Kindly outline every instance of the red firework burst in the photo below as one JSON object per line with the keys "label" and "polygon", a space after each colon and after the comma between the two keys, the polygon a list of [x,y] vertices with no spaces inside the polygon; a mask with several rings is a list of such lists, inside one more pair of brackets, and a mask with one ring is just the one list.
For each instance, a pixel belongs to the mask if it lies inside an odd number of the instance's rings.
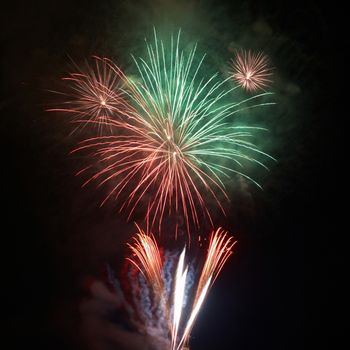
{"label": "red firework burst", "polygon": [[62,80],[69,83],[67,86],[68,90],[64,93],[56,92],[65,97],[66,100],[62,103],[62,107],[49,109],[47,111],[62,112],[73,116],[73,119],[79,119],[79,125],[84,125],[83,121],[101,121],[102,124],[95,124],[100,127],[106,120],[120,115],[126,115],[130,108],[124,98],[124,93],[122,88],[125,83],[125,77],[120,68],[107,58],[93,56],[94,62],[92,65],[86,64],[85,68],[80,68],[76,66],[77,72],[71,73],[66,77],[62,78]]}
{"label": "red firework burst", "polygon": [[272,81],[268,78],[272,75],[271,69],[268,65],[268,57],[261,52],[254,53],[250,51],[241,50],[236,52],[234,60],[232,58],[230,73],[233,79],[244,89],[249,92],[256,91],[265,87]]}
{"label": "red firework burst", "polygon": [[[136,114],[127,121],[108,119],[104,124],[113,131],[113,135],[96,137],[83,140],[73,152],[87,151],[90,158],[98,161],[90,167],[96,166],[101,168],[82,185],[84,186],[93,181],[97,181],[99,187],[109,182],[113,184],[107,196],[103,201],[101,205],[111,198],[123,198],[120,211],[127,209],[129,220],[139,204],[146,201],[147,208],[145,217],[148,228],[154,228],[157,223],[160,232],[163,219],[167,212],[169,216],[172,212],[178,217],[183,217],[189,234],[192,221],[199,228],[201,218],[200,211],[212,222],[211,215],[204,201],[207,195],[213,197],[223,213],[224,210],[220,202],[220,197],[228,198],[222,186],[215,177],[207,174],[186,154],[186,150],[178,149],[173,142],[173,130],[160,127],[153,127],[144,121]],[[78,175],[88,170],[90,166],[80,171]],[[176,236],[177,232],[178,220],[176,220]],[[207,192],[206,196],[203,191]]]}

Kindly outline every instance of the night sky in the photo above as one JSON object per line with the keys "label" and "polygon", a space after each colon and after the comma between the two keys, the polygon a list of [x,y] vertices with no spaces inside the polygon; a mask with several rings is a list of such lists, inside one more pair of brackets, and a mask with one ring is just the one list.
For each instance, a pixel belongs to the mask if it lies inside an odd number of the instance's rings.
{"label": "night sky", "polygon": [[[63,1],[10,3],[1,13],[2,32],[1,79],[3,91],[0,98],[2,146],[2,183],[3,215],[2,245],[3,269],[2,280],[5,291],[3,307],[10,349],[89,349],[81,332],[82,317],[79,310],[82,301],[89,297],[85,282],[100,277],[105,262],[113,262],[118,266],[124,257],[124,244],[135,228],[117,215],[112,204],[99,208],[100,194],[92,187],[81,189],[81,179],[74,176],[80,165],[79,159],[68,154],[75,140],[68,136],[72,125],[61,115],[49,114],[44,111],[55,103],[55,96],[48,91],[58,89],[59,80],[70,68],[70,58],[79,63],[95,53],[125,60],[128,54],[127,40],[143,28],[141,22],[149,14],[164,17],[164,1],[136,1],[128,5],[114,1]],[[329,226],[333,203],[330,196],[335,186],[331,144],[338,131],[334,124],[337,114],[331,92],[337,88],[336,78],[329,65],[343,67],[343,56],[334,38],[334,19],[330,10],[319,6],[317,1],[286,3],[270,0],[256,4],[252,1],[189,2],[212,16],[212,27],[202,28],[209,41],[222,31],[226,41],[230,31],[230,18],[242,28],[257,28],[252,24],[263,23],[270,36],[264,43],[279,71],[276,95],[286,97],[278,106],[278,118],[269,117],[265,125],[270,128],[270,152],[279,160],[262,179],[264,191],[253,189],[238,191],[227,218],[222,222],[238,239],[236,250],[212,290],[194,328],[191,341],[192,350],[230,349],[241,350],[289,350],[304,349],[307,337],[325,346],[329,333],[321,335],[322,317],[328,302],[329,274],[328,262],[332,258],[337,263],[342,261],[327,245],[336,228]],[[192,25],[195,36],[199,35],[198,25]],[[225,12],[224,24],[217,19]],[[290,90],[281,88],[287,81]],[[120,348],[113,345],[100,350]]]}

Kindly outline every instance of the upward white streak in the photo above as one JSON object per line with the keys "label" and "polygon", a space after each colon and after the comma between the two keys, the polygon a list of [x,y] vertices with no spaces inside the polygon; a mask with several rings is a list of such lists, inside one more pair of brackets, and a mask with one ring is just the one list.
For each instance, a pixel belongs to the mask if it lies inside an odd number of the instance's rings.
{"label": "upward white streak", "polygon": [[174,297],[174,311],[173,320],[172,339],[172,343],[171,350],[175,350],[178,348],[176,345],[177,338],[179,326],[181,318],[184,301],[184,296],[186,281],[186,279],[188,268],[184,270],[185,247],[180,256],[176,274],[175,286]]}
{"label": "upward white streak", "polygon": [[177,349],[181,349],[181,347],[183,343],[187,338],[192,328],[193,324],[200,309],[203,303],[209,289],[212,277],[209,277],[209,278],[206,283],[192,311],[181,340],[178,345]]}

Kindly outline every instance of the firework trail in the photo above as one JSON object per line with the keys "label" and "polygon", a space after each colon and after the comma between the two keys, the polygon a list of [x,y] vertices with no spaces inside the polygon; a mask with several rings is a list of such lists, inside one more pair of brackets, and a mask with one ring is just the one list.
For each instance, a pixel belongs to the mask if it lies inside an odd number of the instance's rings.
{"label": "firework trail", "polygon": [[155,290],[159,291],[163,290],[163,282],[161,278],[162,263],[159,250],[155,238],[151,235],[147,235],[143,230],[138,227],[139,231],[136,237],[134,237],[134,245],[128,244],[132,252],[137,258],[139,264],[135,262],[135,260],[129,258],[128,260],[132,262],[142,272],[141,265],[145,272],[145,276],[149,283],[153,283]]}
{"label": "firework trail", "polygon": [[61,79],[67,84],[68,90],[66,93],[54,92],[64,96],[65,100],[60,108],[54,108],[46,110],[52,112],[62,112],[72,116],[74,120],[79,120],[79,126],[85,126],[88,122],[95,121],[95,125],[100,128],[104,126],[106,121],[112,118],[127,114],[127,111],[131,108],[126,102],[122,88],[125,80],[123,73],[110,59],[93,56],[94,64],[91,65],[87,64],[84,68],[80,68],[76,65],[77,72],[72,73]]}
{"label": "firework trail", "polygon": [[133,306],[130,315],[140,331],[151,336],[155,335],[164,339],[168,339],[170,350],[180,350],[188,347],[189,337],[196,318],[210,289],[226,261],[232,253],[232,248],[236,242],[223,229],[219,228],[211,233],[207,255],[202,269],[199,278],[196,278],[193,266],[186,263],[186,249],[182,251],[180,255],[168,252],[161,254],[154,237],[147,234],[140,229],[134,240],[133,244],[129,244],[133,256],[127,259],[132,262],[128,274],[128,281],[131,285],[124,289],[132,292],[131,302]]}
{"label": "firework trail", "polygon": [[133,58],[138,71],[138,79],[125,77],[126,81],[123,92],[128,99],[127,110],[123,112],[125,118],[119,119],[91,120],[92,124],[107,126],[112,130],[112,135],[99,136],[83,140],[73,152],[86,151],[95,162],[89,169],[94,167],[98,169],[83,185],[96,181],[100,186],[110,182],[111,188],[102,205],[110,198],[121,199],[120,211],[127,210],[129,220],[138,206],[145,207],[145,217],[149,231],[158,225],[159,233],[165,214],[184,219],[188,235],[193,225],[198,228],[205,217],[213,225],[211,214],[206,204],[208,199],[212,199],[224,214],[223,199],[228,199],[225,188],[224,180],[233,174],[237,174],[260,186],[256,181],[244,173],[244,167],[249,163],[254,163],[267,168],[258,157],[273,158],[260,150],[251,140],[254,132],[266,129],[255,127],[233,124],[233,118],[243,110],[269,105],[274,103],[263,103],[259,100],[270,93],[264,92],[239,101],[232,101],[232,94],[239,85],[229,88],[224,87],[229,79],[223,80],[216,74],[208,78],[201,78],[200,74],[204,56],[197,60],[196,45],[186,52],[180,49],[180,31],[176,39],[171,38],[170,47],[166,47],[154,34],[154,44],[146,43],[147,54],[145,58]]}
{"label": "firework trail", "polygon": [[268,64],[268,57],[261,52],[255,53],[249,51],[241,50],[236,52],[235,59],[232,59],[231,63],[230,72],[232,78],[244,89],[249,92],[253,92],[265,88],[272,81],[268,78],[272,75],[271,69]]}

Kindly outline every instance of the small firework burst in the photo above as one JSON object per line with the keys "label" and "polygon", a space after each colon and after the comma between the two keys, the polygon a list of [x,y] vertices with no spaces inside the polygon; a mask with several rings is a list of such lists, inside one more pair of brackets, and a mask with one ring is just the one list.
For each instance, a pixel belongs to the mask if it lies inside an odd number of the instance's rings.
{"label": "small firework burst", "polygon": [[267,56],[260,52],[255,53],[250,51],[241,50],[236,52],[235,57],[231,62],[230,74],[233,79],[244,89],[249,92],[252,92],[263,89],[268,86],[271,81],[269,78],[272,74],[269,64]]}
{"label": "small firework burst", "polygon": [[68,83],[66,93],[55,92],[64,96],[65,100],[62,103],[62,107],[49,109],[47,111],[62,112],[73,116],[73,120],[79,120],[79,126],[84,125],[90,121],[101,121],[101,123],[96,123],[97,127],[101,127],[106,119],[113,118],[120,115],[125,115],[126,111],[130,108],[124,98],[124,93],[122,89],[124,82],[124,76],[120,69],[111,61],[107,58],[93,56],[93,64],[88,64],[83,68],[76,67],[77,71],[61,79]]}

